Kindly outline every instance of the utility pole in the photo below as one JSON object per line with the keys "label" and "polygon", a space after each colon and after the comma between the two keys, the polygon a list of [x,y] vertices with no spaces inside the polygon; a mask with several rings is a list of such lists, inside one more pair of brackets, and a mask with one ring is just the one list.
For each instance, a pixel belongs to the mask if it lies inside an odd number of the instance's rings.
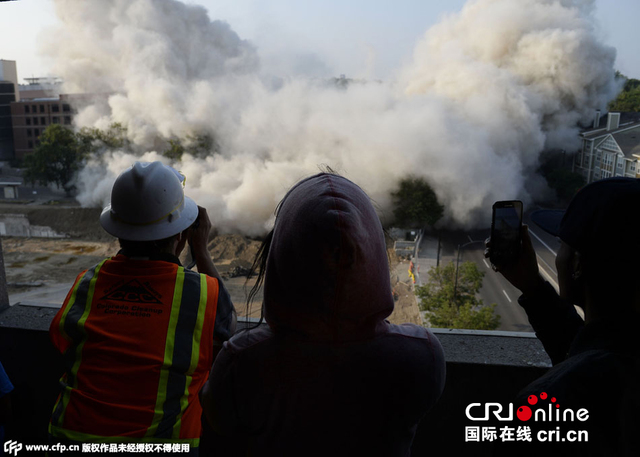
{"label": "utility pole", "polygon": [[453,296],[453,301],[455,301],[456,297],[457,289],[458,277],[459,265],[461,254],[461,250],[467,246],[474,243],[479,243],[484,242],[481,240],[473,240],[471,241],[466,243],[462,245],[458,245],[457,250],[456,270],[455,274],[455,278]]}

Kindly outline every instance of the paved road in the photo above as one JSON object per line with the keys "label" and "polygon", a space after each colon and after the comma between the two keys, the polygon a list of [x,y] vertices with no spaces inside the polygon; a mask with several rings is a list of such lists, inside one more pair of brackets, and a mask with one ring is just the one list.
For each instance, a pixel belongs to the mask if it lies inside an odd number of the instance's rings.
{"label": "paved road", "polygon": [[[457,246],[468,244],[461,250],[460,261],[474,261],[485,274],[484,280],[479,295],[485,304],[497,303],[496,312],[501,316],[501,324],[498,330],[513,331],[533,331],[528,322],[525,311],[516,302],[521,293],[500,275],[492,270],[489,263],[484,257],[484,240],[490,235],[490,228],[462,232],[447,232],[441,234],[441,241],[440,264],[456,261]],[[524,221],[529,225],[534,247],[538,256],[538,262],[542,275],[557,288],[557,274],[555,270],[555,257],[560,243],[552,236],[535,227],[525,215]],[[429,240],[425,238],[420,248],[419,258],[423,256],[423,249]],[[423,281],[426,277],[426,271],[421,268]],[[431,252],[433,252],[433,241],[431,241]]]}

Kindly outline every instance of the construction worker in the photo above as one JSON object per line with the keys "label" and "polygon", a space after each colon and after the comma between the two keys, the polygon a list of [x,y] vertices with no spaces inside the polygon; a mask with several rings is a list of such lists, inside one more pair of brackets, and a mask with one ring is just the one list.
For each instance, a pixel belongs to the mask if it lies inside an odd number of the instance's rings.
{"label": "construction worker", "polygon": [[[137,162],[115,179],[110,203],[101,214],[100,223],[105,230],[119,239],[121,249],[116,256],[103,261],[79,275],[50,327],[51,339],[64,358],[66,372],[61,379],[62,390],[53,409],[49,430],[53,442],[106,443],[113,450],[135,452],[172,451],[193,455],[197,453],[201,431],[201,408],[198,395],[207,378],[218,348],[235,330],[235,311],[206,247],[211,225],[205,209],[183,194],[184,176],[160,162],[146,163]],[[177,259],[188,240],[199,274],[184,268]]]}

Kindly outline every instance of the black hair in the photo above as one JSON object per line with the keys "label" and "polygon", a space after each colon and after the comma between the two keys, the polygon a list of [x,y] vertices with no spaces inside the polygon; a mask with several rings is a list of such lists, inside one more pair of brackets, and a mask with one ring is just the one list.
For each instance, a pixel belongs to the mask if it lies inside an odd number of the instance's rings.
{"label": "black hair", "polygon": [[177,234],[170,237],[159,240],[147,241],[137,241],[127,240],[119,238],[118,240],[124,255],[131,257],[147,257],[168,252],[177,235]]}

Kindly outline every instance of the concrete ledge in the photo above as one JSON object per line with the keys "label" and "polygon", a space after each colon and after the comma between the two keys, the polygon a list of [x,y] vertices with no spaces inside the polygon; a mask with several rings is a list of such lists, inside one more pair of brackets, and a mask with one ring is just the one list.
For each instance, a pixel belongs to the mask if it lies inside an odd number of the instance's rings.
{"label": "concrete ledge", "polygon": [[[551,362],[541,343],[532,332],[517,332],[449,329],[431,328],[430,330],[437,336],[443,347],[445,354],[448,363],[464,363],[490,365],[503,365],[521,367],[536,367],[547,368],[551,366]],[[260,319],[243,317],[238,319],[238,331],[248,326],[257,324]]]}
{"label": "concrete ledge", "polygon": [[447,362],[501,365],[528,367],[551,367],[551,362],[540,341],[536,338],[534,333],[525,332],[481,331],[446,329],[435,329],[430,329],[438,338],[443,346]]}
{"label": "concrete ledge", "polygon": [[[490,443],[464,443],[464,427],[469,424],[464,412],[468,404],[474,402],[492,402],[507,403],[513,400],[519,391],[546,372],[549,362],[539,342],[531,334],[433,329],[444,347],[447,361],[447,379],[441,399],[419,425],[412,449],[412,456],[425,456],[440,452],[456,455],[490,456],[494,452]],[[60,389],[58,381],[63,371],[63,361],[49,340],[48,327],[57,310],[46,307],[15,305],[0,313],[0,358],[15,387],[11,397],[14,412],[12,422],[7,425],[6,440],[12,439],[25,443],[47,443],[47,422]],[[202,455],[209,455],[204,448],[220,449],[213,432],[208,431],[202,438]],[[239,328],[258,323],[254,318],[239,322]],[[371,401],[384,401],[384,391],[378,397]]]}
{"label": "concrete ledge", "polygon": [[[480,331],[468,330],[440,329],[433,328],[432,332],[437,336],[443,346],[448,362],[529,367],[550,367],[551,363],[541,344],[533,333],[521,332]],[[9,328],[31,330],[48,331],[50,324],[58,309],[51,308],[44,304],[40,307],[32,303],[27,304],[17,304],[0,313],[0,328]],[[244,329],[248,325],[254,325],[258,323],[258,319],[250,318],[241,318],[238,322],[238,330]]]}
{"label": "concrete ledge", "polygon": [[10,328],[28,330],[35,330],[48,331],[51,322],[58,310],[45,306],[39,307],[28,305],[15,305],[6,309],[5,311],[0,313],[0,328]]}

